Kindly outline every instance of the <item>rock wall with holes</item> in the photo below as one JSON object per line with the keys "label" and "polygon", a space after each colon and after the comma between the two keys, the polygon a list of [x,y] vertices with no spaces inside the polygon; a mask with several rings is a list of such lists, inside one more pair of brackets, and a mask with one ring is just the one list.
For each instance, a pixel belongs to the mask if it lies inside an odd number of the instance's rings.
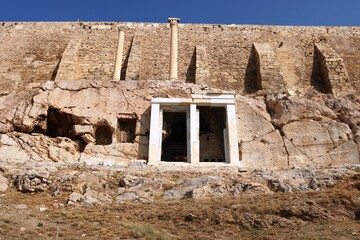
{"label": "rock wall with holes", "polygon": [[[347,72],[346,76],[341,78],[340,85],[347,86],[338,93],[343,94],[360,92],[360,27],[300,27],[200,24],[183,24],[179,23],[178,79],[187,82],[197,82],[221,89],[230,89],[240,93],[253,92],[260,89],[271,91],[285,91],[293,95],[304,94],[314,89],[321,90],[327,87],[319,86],[322,77],[317,55],[336,54],[337,62],[342,64],[334,67],[334,72],[341,74]],[[49,80],[111,80],[113,76],[114,61],[119,27],[125,32],[121,78],[131,80],[168,80],[169,62],[170,29],[168,23],[122,23],[112,22],[106,23],[88,22],[46,23],[42,22],[13,23],[0,23],[0,90],[2,94],[31,88]],[[337,85],[337,76],[330,74]],[[327,47],[316,48],[316,44]],[[257,53],[260,58],[256,60]]]}
{"label": "rock wall with holes", "polygon": [[[57,162],[63,164],[85,163],[91,165],[127,165],[133,160],[147,160],[148,154],[150,123],[150,102],[152,97],[173,97],[190,98],[192,93],[220,92],[221,91],[201,85],[168,80],[160,81],[153,80],[125,81],[102,81],[84,80],[72,81],[65,80],[61,81],[48,81],[38,89],[31,92],[13,93],[0,97],[0,161],[4,164],[22,164],[30,162]],[[360,134],[360,98],[354,95],[340,97],[314,92],[305,96],[289,96],[285,94],[267,93],[261,91],[252,95],[244,96],[237,94],[236,99],[237,128],[240,162],[244,168],[273,169],[309,166],[323,166],[347,164],[359,164]],[[200,108],[200,152],[201,162],[222,162],[224,159],[222,131],[225,126],[225,109],[208,106]]]}

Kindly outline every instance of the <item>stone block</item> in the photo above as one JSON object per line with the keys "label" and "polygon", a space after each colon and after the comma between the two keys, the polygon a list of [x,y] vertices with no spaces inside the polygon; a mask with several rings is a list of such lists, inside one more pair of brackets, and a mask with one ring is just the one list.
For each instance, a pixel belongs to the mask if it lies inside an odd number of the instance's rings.
{"label": "stone block", "polygon": [[93,129],[92,125],[74,125],[73,129],[73,133],[75,136],[79,136],[85,134],[89,134],[93,135]]}
{"label": "stone block", "polygon": [[103,165],[106,166],[107,166],[111,167],[115,165],[115,160],[111,159],[104,159],[103,161]]}
{"label": "stone block", "polygon": [[253,169],[271,169],[288,168],[288,162],[286,150],[284,146],[282,138],[277,130],[270,133],[256,140],[247,142],[243,142],[240,146],[240,157],[242,165],[248,168]]}
{"label": "stone block", "polygon": [[7,190],[9,182],[8,183],[8,179],[1,174],[0,175],[0,192],[3,192]]}
{"label": "stone block", "polygon": [[83,153],[80,156],[80,163],[83,163],[90,166],[93,165],[103,165],[104,159],[102,158],[90,156]]}

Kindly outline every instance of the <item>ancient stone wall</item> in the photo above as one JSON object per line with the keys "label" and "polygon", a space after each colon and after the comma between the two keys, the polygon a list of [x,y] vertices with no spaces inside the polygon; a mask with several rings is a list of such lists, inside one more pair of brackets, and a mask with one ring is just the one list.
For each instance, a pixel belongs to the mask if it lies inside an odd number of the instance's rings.
{"label": "ancient stone wall", "polygon": [[315,46],[315,54],[317,55],[319,67],[322,77],[321,77],[324,92],[333,93],[337,95],[344,93],[349,93],[352,91],[350,82],[349,81],[349,75],[343,60],[336,52],[336,51],[326,44],[317,43]]}
{"label": "ancient stone wall", "polygon": [[[0,23],[0,89],[2,93],[23,90],[35,83],[64,78],[68,80],[111,80],[113,76],[118,30],[123,28],[125,36],[121,79],[160,80],[168,79],[169,69],[170,29],[168,23],[113,23],[70,22],[64,23],[41,22],[37,23]],[[179,32],[178,79],[188,82],[195,82],[196,74],[201,72],[196,66],[196,46],[206,46],[206,78],[201,77],[208,86],[224,89],[230,89],[242,93],[252,81],[256,81],[257,67],[252,59],[252,47],[257,43],[270,49],[271,57],[260,59],[260,68],[266,71],[268,82],[264,86],[276,91],[284,90],[292,94],[305,93],[315,88],[311,83],[320,75],[313,74],[319,71],[315,57],[315,44],[324,43],[336,52],[343,60],[343,68],[347,70],[349,77],[347,88],[355,89],[358,94],[360,90],[360,27],[298,27],[194,24],[179,24]],[[80,43],[76,50],[69,50],[73,42]],[[73,66],[69,58],[69,53],[73,54]],[[278,85],[279,81],[283,81],[283,86]],[[270,71],[268,66],[275,66]]]}
{"label": "ancient stone wall", "polygon": [[69,43],[61,57],[58,64],[57,69],[55,67],[54,74],[55,76],[56,74],[55,80],[57,80],[76,79],[77,76],[75,75],[78,62],[78,51],[82,41],[78,40],[72,39]]}
{"label": "ancient stone wall", "polygon": [[197,84],[201,84],[206,82],[208,80],[209,76],[209,71],[207,57],[206,50],[206,46],[202,45],[197,45],[196,48],[196,55],[195,62],[196,60],[195,67],[195,79],[194,79]]}

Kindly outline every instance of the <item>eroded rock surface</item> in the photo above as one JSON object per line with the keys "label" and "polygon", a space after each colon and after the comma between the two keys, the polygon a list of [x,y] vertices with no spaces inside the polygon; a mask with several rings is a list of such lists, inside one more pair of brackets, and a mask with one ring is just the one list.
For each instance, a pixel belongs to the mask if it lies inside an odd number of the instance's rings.
{"label": "eroded rock surface", "polygon": [[[45,161],[63,163],[78,163],[92,165],[120,166],[129,164],[131,160],[147,159],[148,154],[150,119],[150,101],[152,97],[181,98],[190,98],[192,93],[204,93],[211,90],[207,86],[187,83],[180,81],[128,81],[124,82],[104,81],[51,81],[46,83],[36,92],[10,94],[0,97],[0,161],[35,162]],[[360,127],[360,101],[354,94],[339,99],[329,95],[312,92],[304,96],[289,96],[285,94],[273,94],[260,91],[253,95],[244,96],[236,95],[237,128],[240,160],[243,168],[274,169],[312,165],[323,166],[359,163]]]}
{"label": "eroded rock surface", "polygon": [[[243,172],[236,168],[198,167],[173,167],[169,166],[160,168],[146,165],[133,165],[118,168],[99,166],[60,165],[56,163],[45,165],[36,163],[38,165],[11,164],[5,170],[1,179],[2,186],[13,187],[24,193],[46,192],[54,196],[63,196],[68,199],[66,203],[72,205],[95,205],[118,204],[129,202],[150,203],[158,200],[203,199],[230,197],[237,197],[245,195],[254,196],[261,194],[273,194],[277,192],[286,193],[302,193],[325,190],[333,187],[338,184],[344,179],[353,179],[347,187],[357,189],[359,181],[360,164],[326,168],[322,167],[306,167],[280,171],[268,170],[258,170]],[[6,193],[6,188],[2,190]]]}

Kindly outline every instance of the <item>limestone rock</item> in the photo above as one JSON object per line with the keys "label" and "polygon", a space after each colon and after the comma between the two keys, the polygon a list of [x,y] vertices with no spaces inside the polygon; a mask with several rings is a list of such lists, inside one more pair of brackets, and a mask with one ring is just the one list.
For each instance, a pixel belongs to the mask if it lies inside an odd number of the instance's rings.
{"label": "limestone rock", "polygon": [[[88,144],[82,154],[82,158],[86,155],[105,159],[111,157],[115,162],[115,164],[120,165],[128,164],[131,159],[137,159],[138,155],[137,147],[135,144],[125,143],[114,143],[116,144],[107,145],[101,146],[103,145]],[[99,164],[103,164],[101,163],[99,162]]]}
{"label": "limestone rock", "polygon": [[15,205],[14,208],[20,210],[27,209],[28,208],[27,205],[23,204],[17,204],[19,205]]}
{"label": "limestone rock", "polygon": [[0,175],[0,192],[5,192],[7,190],[9,182],[8,183],[8,179],[1,174]]}
{"label": "limestone rock", "polygon": [[326,176],[326,175],[324,176],[317,176],[312,179],[311,180],[309,184],[309,188],[313,189],[314,190],[320,190],[325,188],[329,188],[334,186],[334,179],[330,176]]}
{"label": "limestone rock", "polygon": [[104,193],[100,193],[96,191],[89,189],[88,188],[84,194],[84,198],[83,203],[86,204],[97,204],[101,203],[110,204],[112,203],[112,201],[110,197]]}
{"label": "limestone rock", "polygon": [[112,202],[111,198],[107,195],[104,193],[100,193],[96,191],[92,190],[88,188],[83,195],[77,192],[73,192],[69,197],[67,203],[67,204],[72,205],[80,204],[84,205],[88,205],[107,204],[111,204]]}
{"label": "limestone rock", "polygon": [[337,164],[341,163],[353,163],[359,161],[358,151],[352,141],[346,144],[344,143],[351,139],[351,131],[348,126],[342,123],[335,122],[325,123],[321,123],[311,120],[303,120],[301,121],[293,122],[288,124],[283,127],[285,145],[289,154],[289,162],[290,166],[301,166],[313,163],[314,162],[320,165],[327,165],[335,163]]}
{"label": "limestone rock", "polygon": [[240,194],[245,193],[271,193],[271,192],[268,187],[260,183],[254,182],[243,182],[235,184],[234,189],[234,195],[237,196]]}
{"label": "limestone rock", "polygon": [[283,139],[278,131],[274,131],[261,137],[254,141],[244,142],[240,145],[240,158],[242,163],[249,168],[261,169],[270,168],[281,168],[287,167],[288,163],[287,154],[286,150],[284,146]]}
{"label": "limestone rock", "polygon": [[190,191],[186,194],[188,198],[189,197],[195,199],[207,199],[213,197],[214,195],[212,188],[209,186],[203,186],[205,187],[196,188]]}
{"label": "limestone rock", "polygon": [[293,122],[288,124],[283,127],[283,131],[286,138],[296,147],[307,156],[311,158],[325,154],[333,148],[334,144],[331,138],[328,130],[319,123],[312,120],[305,120],[301,121]]}
{"label": "limestone rock", "polygon": [[15,181],[15,185],[18,190],[22,192],[40,192],[48,190],[51,186],[52,182],[50,179],[50,173],[46,172],[33,172],[29,171],[31,172],[27,172],[23,175],[18,175]]}
{"label": "limestone rock", "polygon": [[347,97],[343,98],[331,99],[327,99],[325,102],[326,105],[334,111],[340,120],[350,126],[351,129],[355,130],[356,127],[360,126],[360,105],[359,98],[354,96],[355,95],[348,95]]}
{"label": "limestone rock", "polygon": [[84,133],[86,134],[81,135],[82,140],[86,143],[88,144],[90,143],[94,143],[96,141],[94,137],[90,134]]}
{"label": "limestone rock", "polygon": [[292,189],[290,185],[285,183],[285,182],[279,179],[273,179],[268,181],[268,185],[271,190],[275,192],[292,192]]}
{"label": "limestone rock", "polygon": [[206,185],[207,184],[214,185],[218,185],[225,181],[225,180],[223,177],[210,175],[206,175],[196,178],[186,178],[183,180],[183,184],[184,186],[195,187],[202,187]]}
{"label": "limestone rock", "polygon": [[321,104],[316,101],[309,99],[296,96],[284,96],[276,94],[268,95],[266,99],[267,106],[270,112],[273,124],[278,127],[281,127],[285,125],[294,121],[298,121],[304,119],[309,119],[317,121],[323,121],[338,120],[337,115],[329,108],[325,104]]}
{"label": "limestone rock", "polygon": [[236,110],[238,118],[237,124],[238,138],[238,142],[245,142],[249,141],[254,140],[271,132],[275,130],[271,122],[270,115],[266,111],[266,105],[262,102],[254,99],[242,97],[236,97]]}
{"label": "limestone rock", "polygon": [[6,133],[10,132],[14,130],[14,128],[19,128],[25,131],[28,131],[32,129],[27,129],[24,127],[20,127],[22,126],[22,122],[26,115],[26,111],[31,103],[31,98],[33,94],[31,93],[27,93],[23,92],[23,93],[14,94],[16,93],[9,94],[0,98],[0,133]]}
{"label": "limestone rock", "polygon": [[111,159],[104,159],[103,164],[105,166],[111,167],[115,165],[115,160]]}
{"label": "limestone rock", "polygon": [[84,134],[89,134],[94,135],[90,133],[94,132],[93,131],[93,127],[90,125],[81,125],[77,124],[73,126],[73,134],[76,136],[80,136]]}
{"label": "limestone rock", "polygon": [[79,193],[75,192],[71,193],[71,194],[68,199],[67,204],[73,205],[74,204],[79,203],[83,201],[83,195]]}
{"label": "limestone rock", "polygon": [[351,140],[347,142],[346,142],[329,152],[329,154],[332,160],[332,164],[338,164],[336,165],[343,164],[359,164],[360,162],[359,151],[355,142]]}
{"label": "limestone rock", "polygon": [[119,203],[125,202],[138,200],[139,198],[135,192],[127,192],[123,194],[116,197],[116,202]]}
{"label": "limestone rock", "polygon": [[[129,82],[97,81],[82,81],[58,81],[45,83],[40,89],[27,93],[10,94],[0,97],[0,162],[49,162],[63,164],[85,163],[94,167],[98,165],[116,167],[125,166],[135,159],[147,159],[149,143],[150,109],[150,99],[156,97],[167,97],[188,98],[194,93],[203,93],[215,90],[207,86],[187,83],[180,81],[133,81]],[[237,133],[242,167],[250,169],[271,169],[297,166],[354,163],[359,162],[360,130],[360,101],[356,95],[338,98],[313,91],[305,96],[289,96],[283,93],[278,94],[261,91],[256,94],[244,96],[236,94]],[[134,129],[122,129],[119,123],[125,119],[134,119]],[[134,138],[124,140],[124,132],[129,130]],[[222,182],[222,188],[227,188],[226,182]],[[213,188],[214,192],[223,190]]]}
{"label": "limestone rock", "polygon": [[91,187],[92,190],[99,191],[99,192],[104,190],[104,184],[106,184],[106,182],[103,178],[103,177],[97,175],[96,172],[90,172],[84,171],[77,176],[77,184],[73,187],[78,191],[83,191],[83,189],[87,189],[87,188]]}
{"label": "limestone rock", "polygon": [[79,147],[77,143],[72,141],[67,138],[52,138],[39,134],[34,134],[32,135],[20,133],[6,135],[4,134],[0,134],[0,139],[1,143],[0,148],[0,160],[36,161],[38,162],[47,161],[53,162],[74,163],[78,162],[79,154],[78,149]]}
{"label": "limestone rock", "polygon": [[181,187],[176,187],[178,188],[169,189],[171,190],[166,190],[163,195],[163,198],[167,200],[174,199],[181,199],[185,197],[189,191],[191,191],[190,189],[186,189]]}
{"label": "limestone rock", "polygon": [[95,165],[102,165],[104,160],[102,158],[90,156],[87,155],[82,153],[81,155],[80,162],[81,163],[83,163],[90,166]]}
{"label": "limestone rock", "polygon": [[0,134],[0,161],[6,161],[13,160],[22,162],[27,161],[31,159],[29,155],[26,151],[26,150],[21,147],[21,145],[16,142],[13,138],[6,134]]}
{"label": "limestone rock", "polygon": [[128,188],[132,188],[131,189],[140,187],[144,185],[146,180],[143,178],[136,177],[136,176],[135,176],[128,175],[124,176],[120,179],[119,184],[120,187]]}

